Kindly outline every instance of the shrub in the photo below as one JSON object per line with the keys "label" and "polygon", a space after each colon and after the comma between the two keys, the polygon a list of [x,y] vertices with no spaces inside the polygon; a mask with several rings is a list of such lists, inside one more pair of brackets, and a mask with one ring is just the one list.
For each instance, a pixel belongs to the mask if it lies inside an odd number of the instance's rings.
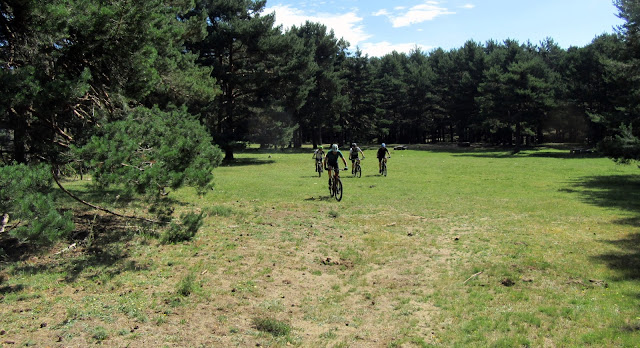
{"label": "shrub", "polygon": [[188,296],[192,293],[193,293],[197,286],[195,282],[195,274],[191,273],[177,283],[177,293],[182,296]]}
{"label": "shrub", "polygon": [[227,217],[231,216],[233,213],[233,209],[229,207],[223,206],[215,206],[211,207],[206,210],[209,215]]}
{"label": "shrub", "polygon": [[95,328],[94,328],[92,333],[92,337],[96,340],[99,341],[103,341],[107,339],[108,338],[108,334],[107,330],[103,327],[99,326]]}
{"label": "shrub", "polygon": [[253,324],[256,329],[260,331],[269,333],[275,336],[285,336],[289,334],[291,330],[291,326],[284,322],[271,318],[253,318]]}
{"label": "shrub", "polygon": [[16,164],[0,167],[0,221],[4,215],[8,215],[7,229],[11,235],[21,240],[38,244],[48,244],[66,236],[74,229],[71,212],[61,213],[56,209],[51,188],[52,178],[49,165],[30,165]]}
{"label": "shrub", "polygon": [[181,215],[181,223],[179,224],[172,222],[163,235],[161,240],[165,243],[178,243],[191,240],[196,234],[203,223],[203,214],[188,213]]}

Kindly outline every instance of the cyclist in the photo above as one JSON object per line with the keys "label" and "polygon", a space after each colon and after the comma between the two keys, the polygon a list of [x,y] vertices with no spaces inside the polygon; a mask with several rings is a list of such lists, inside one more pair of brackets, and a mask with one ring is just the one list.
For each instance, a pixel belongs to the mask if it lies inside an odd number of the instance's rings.
{"label": "cyclist", "polygon": [[316,161],[316,167],[317,169],[317,164],[318,162],[322,162],[325,154],[323,150],[323,146],[321,145],[319,145],[317,149],[314,152],[312,156]]}
{"label": "cyclist", "polygon": [[332,170],[337,170],[335,171],[339,173],[338,158],[341,158],[344,165],[347,170],[347,163],[343,155],[339,150],[337,144],[333,144],[330,151],[326,154],[324,161],[324,168],[328,171],[329,179],[329,184],[331,184],[332,174]]}
{"label": "cyclist", "polygon": [[349,154],[349,159],[351,160],[352,164],[352,174],[354,174],[355,167],[355,163],[357,160],[359,164],[359,157],[358,153],[362,154],[362,159],[366,158],[365,157],[362,151],[357,145],[356,143],[352,143],[351,146]]}
{"label": "cyclist", "polygon": [[381,175],[382,171],[382,161],[385,160],[386,162],[385,155],[389,155],[388,157],[390,158],[390,154],[387,148],[385,143],[382,143],[380,148],[378,149],[377,153],[377,157],[379,161],[379,172]]}

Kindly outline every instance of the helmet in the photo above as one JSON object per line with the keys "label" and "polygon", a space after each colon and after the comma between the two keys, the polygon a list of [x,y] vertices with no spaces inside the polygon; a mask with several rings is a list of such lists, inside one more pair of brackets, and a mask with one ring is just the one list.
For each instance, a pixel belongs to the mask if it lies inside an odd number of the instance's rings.
{"label": "helmet", "polygon": [[381,144],[382,148],[386,148],[386,144],[384,143]]}
{"label": "helmet", "polygon": [[318,149],[322,149],[321,150],[324,148],[322,147],[324,146],[320,145],[319,144]]}
{"label": "helmet", "polygon": [[335,151],[334,152],[338,151],[338,146],[337,144],[333,144],[331,147],[331,151]]}
{"label": "helmet", "polygon": [[351,146],[353,147],[357,147],[357,144],[356,143],[352,143]]}

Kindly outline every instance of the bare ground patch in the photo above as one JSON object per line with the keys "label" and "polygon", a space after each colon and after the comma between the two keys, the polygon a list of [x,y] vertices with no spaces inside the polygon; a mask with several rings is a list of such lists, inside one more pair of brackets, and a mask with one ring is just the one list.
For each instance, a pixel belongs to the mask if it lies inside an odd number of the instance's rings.
{"label": "bare ground patch", "polygon": [[[24,261],[16,268],[2,270],[7,279],[1,285],[12,289],[5,292],[0,329],[5,331],[0,340],[41,345],[73,347],[94,343],[132,347],[155,346],[331,346],[341,343],[353,347],[381,347],[413,336],[432,344],[434,313],[438,311],[429,298],[439,274],[448,267],[445,256],[451,252],[444,246],[444,237],[429,235],[423,224],[434,222],[419,216],[398,216],[394,225],[381,225],[377,219],[364,220],[357,230],[346,229],[342,219],[317,219],[317,211],[298,210],[293,207],[274,207],[263,211],[236,216],[209,218],[204,230],[193,242],[172,246],[161,245],[153,239],[135,234],[127,239],[116,238],[116,225],[107,233],[113,241],[100,247],[80,243],[63,254],[56,254],[62,247],[53,248],[48,256]],[[256,318],[267,318],[290,325],[291,331],[285,338],[259,331],[254,324]],[[189,296],[182,296],[177,293],[179,282],[190,274],[194,276],[194,290]],[[45,273],[52,274],[50,280],[36,280]]]}

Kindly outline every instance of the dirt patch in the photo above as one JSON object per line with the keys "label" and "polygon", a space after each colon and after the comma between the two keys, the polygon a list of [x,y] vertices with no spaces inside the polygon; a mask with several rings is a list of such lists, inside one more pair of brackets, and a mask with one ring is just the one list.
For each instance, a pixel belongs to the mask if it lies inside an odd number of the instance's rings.
{"label": "dirt patch", "polygon": [[[85,239],[55,246],[48,254],[20,262],[18,267],[31,267],[32,274],[58,272],[54,284],[47,291],[36,290],[37,285],[24,283],[24,288],[7,280],[2,286],[18,294],[38,293],[37,297],[23,299],[5,306],[11,315],[0,321],[0,329],[6,330],[6,337],[22,345],[27,329],[33,343],[45,345],[84,346],[95,342],[116,346],[261,346],[280,345],[329,346],[342,343],[352,347],[384,347],[411,333],[424,339],[432,336],[432,321],[438,310],[428,299],[439,272],[446,268],[446,254],[451,253],[422,232],[425,217],[407,215],[398,217],[395,226],[380,228],[376,221],[348,233],[340,227],[338,220],[317,220],[318,212],[279,208],[263,210],[252,216],[234,216],[209,218],[203,231],[194,241],[178,245],[161,245],[156,241],[122,228],[122,222],[105,220],[98,233],[86,233]],[[290,325],[291,333],[284,338],[258,331],[253,321],[267,318]],[[179,296],[177,288],[191,274],[193,278],[189,296]],[[88,217],[79,225],[89,231],[98,227]],[[101,240],[85,241],[91,235]],[[36,326],[23,326],[28,322]]]}

